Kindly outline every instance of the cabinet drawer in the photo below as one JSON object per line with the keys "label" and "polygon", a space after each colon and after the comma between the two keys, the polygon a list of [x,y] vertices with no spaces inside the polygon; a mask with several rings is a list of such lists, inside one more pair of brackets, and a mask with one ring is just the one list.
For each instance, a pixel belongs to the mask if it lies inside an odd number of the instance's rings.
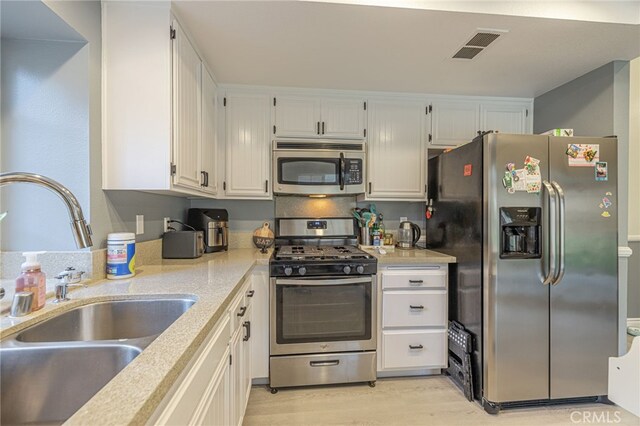
{"label": "cabinet drawer", "polygon": [[231,323],[231,335],[241,326],[242,322],[247,321],[248,304],[251,299],[246,297],[248,286],[245,284],[243,284],[240,290],[231,303],[229,308],[229,312]]}
{"label": "cabinet drawer", "polygon": [[447,271],[445,266],[438,269],[428,270],[404,270],[382,271],[382,289],[399,288],[446,288],[446,283]]}
{"label": "cabinet drawer", "polygon": [[434,290],[432,291],[401,291],[385,292],[383,295],[383,327],[438,326],[446,326],[446,307],[447,301],[446,290]]}
{"label": "cabinet drawer", "polygon": [[382,345],[383,359],[383,368],[387,369],[400,368],[445,368],[447,359],[446,330],[429,330],[413,331],[383,331],[383,341]]}

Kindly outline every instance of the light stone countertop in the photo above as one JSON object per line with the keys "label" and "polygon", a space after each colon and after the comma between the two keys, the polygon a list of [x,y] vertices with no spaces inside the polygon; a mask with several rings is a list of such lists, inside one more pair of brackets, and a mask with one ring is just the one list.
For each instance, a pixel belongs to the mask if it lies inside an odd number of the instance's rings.
{"label": "light stone countertop", "polygon": [[376,250],[366,249],[365,251],[375,256],[378,260],[378,265],[405,264],[415,264],[413,265],[440,263],[456,263],[456,258],[455,257],[434,251],[425,249],[416,249],[404,250],[396,248],[394,251],[389,251],[385,254],[381,254]]}
{"label": "light stone countertop", "polygon": [[143,424],[152,414],[228,306],[239,289],[239,284],[248,276],[255,265],[267,265],[271,253],[262,254],[256,249],[233,249],[228,252],[208,254],[199,259],[189,260],[165,260],[159,265],[145,265],[137,268],[135,277],[121,280],[102,280],[91,283],[87,288],[80,288],[69,292],[70,301],[59,305],[52,304],[50,298],[43,309],[24,317],[13,319],[4,315],[0,321],[0,339],[38,322],[75,307],[98,301],[140,298],[159,295],[163,297],[176,296],[195,296],[198,301],[178,319],[65,423],[74,425],[99,424],[121,425],[130,424]]}

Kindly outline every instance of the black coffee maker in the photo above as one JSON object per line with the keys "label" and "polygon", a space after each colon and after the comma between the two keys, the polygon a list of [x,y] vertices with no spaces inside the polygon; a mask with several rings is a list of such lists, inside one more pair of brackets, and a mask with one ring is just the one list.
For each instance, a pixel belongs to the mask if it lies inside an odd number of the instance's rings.
{"label": "black coffee maker", "polygon": [[198,230],[204,231],[204,244],[206,253],[228,250],[228,213],[226,209],[210,209],[192,208],[188,210],[188,215],[187,224]]}

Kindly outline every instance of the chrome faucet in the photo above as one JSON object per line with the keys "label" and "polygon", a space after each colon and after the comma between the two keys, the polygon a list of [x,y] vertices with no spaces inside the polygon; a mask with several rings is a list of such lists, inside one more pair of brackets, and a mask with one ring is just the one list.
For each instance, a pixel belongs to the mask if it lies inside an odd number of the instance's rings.
{"label": "chrome faucet", "polygon": [[21,172],[8,172],[6,173],[0,173],[0,187],[6,185],[14,183],[30,183],[47,188],[58,195],[63,201],[67,207],[71,222],[72,231],[78,248],[92,247],[91,230],[90,225],[86,223],[81,207],[75,196],[65,187],[56,181],[41,175]]}

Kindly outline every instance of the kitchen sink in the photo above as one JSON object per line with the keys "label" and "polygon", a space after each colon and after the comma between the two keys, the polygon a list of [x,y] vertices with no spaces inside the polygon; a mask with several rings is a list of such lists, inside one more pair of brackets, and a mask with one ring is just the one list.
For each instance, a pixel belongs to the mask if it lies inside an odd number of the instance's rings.
{"label": "kitchen sink", "polygon": [[195,299],[187,298],[174,298],[170,299],[150,299],[124,300],[100,302],[78,307],[30,327],[19,333],[15,338],[18,342],[51,342],[94,341],[136,339],[148,337],[156,337],[166,329],[195,303]]}
{"label": "kitchen sink", "polygon": [[66,420],[91,398],[143,350],[136,347],[118,344],[104,345],[96,344],[86,346],[49,346],[0,348],[0,389],[0,424],[60,424]]}

